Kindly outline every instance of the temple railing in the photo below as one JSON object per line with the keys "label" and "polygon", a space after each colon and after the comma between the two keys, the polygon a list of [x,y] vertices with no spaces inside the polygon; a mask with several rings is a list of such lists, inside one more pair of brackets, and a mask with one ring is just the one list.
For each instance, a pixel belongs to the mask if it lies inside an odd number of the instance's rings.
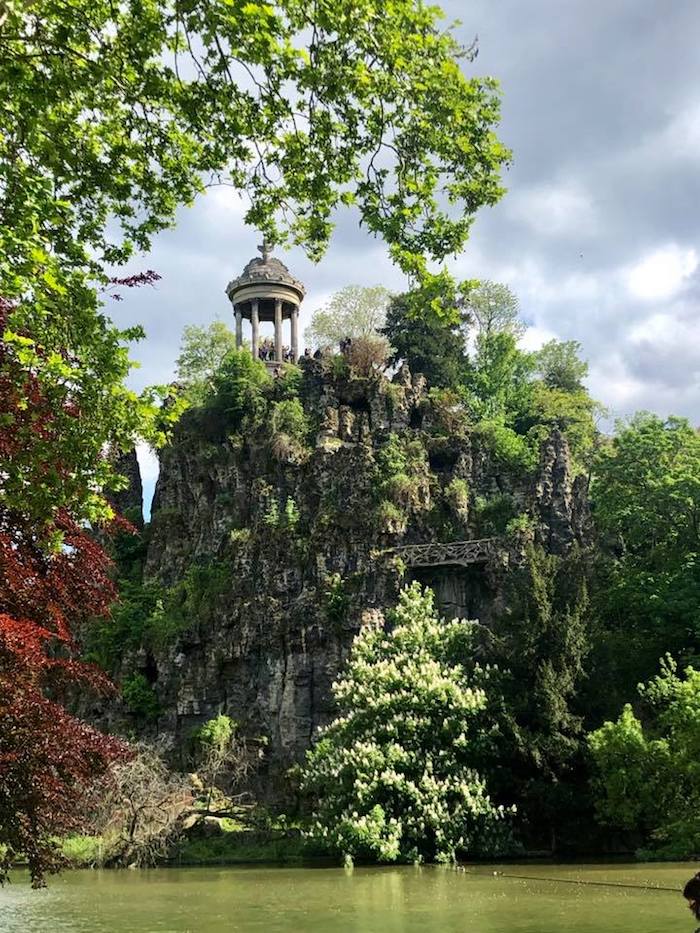
{"label": "temple railing", "polygon": [[406,545],[388,549],[387,553],[394,554],[402,559],[408,567],[424,567],[446,565],[460,565],[464,566],[487,561],[496,555],[499,550],[498,538],[486,538],[459,542],[421,544]]}

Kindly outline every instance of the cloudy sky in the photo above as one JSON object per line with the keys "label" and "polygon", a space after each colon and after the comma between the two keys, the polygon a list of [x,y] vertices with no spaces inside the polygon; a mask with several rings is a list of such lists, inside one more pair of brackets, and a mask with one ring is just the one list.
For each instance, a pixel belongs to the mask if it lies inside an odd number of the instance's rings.
{"label": "cloudy sky", "polygon": [[[468,73],[497,76],[503,88],[503,116],[499,136],[513,149],[514,163],[504,179],[509,191],[500,204],[479,213],[466,252],[449,264],[459,277],[488,278],[507,283],[520,298],[522,316],[531,327],[525,342],[534,347],[550,337],[579,340],[590,365],[589,388],[618,417],[642,408],[680,414],[700,423],[700,1],[688,0],[442,0],[448,19],[459,19],[458,36],[466,43],[479,36],[479,54]],[[118,323],[143,322],[149,337],[134,353],[142,366],[132,382],[137,386],[170,379],[183,325],[232,318],[224,287],[254,254],[260,236],[242,225],[242,207],[228,190],[212,193],[181,213],[176,228],[162,234],[137,268],[154,268],[164,277],[155,290],[139,290],[111,309]],[[317,267],[296,250],[281,257],[308,286],[301,327],[329,294],[349,283],[405,288],[406,281],[389,261],[384,246],[358,228],[354,215],[340,216],[332,247]],[[155,467],[145,461],[149,488]]]}

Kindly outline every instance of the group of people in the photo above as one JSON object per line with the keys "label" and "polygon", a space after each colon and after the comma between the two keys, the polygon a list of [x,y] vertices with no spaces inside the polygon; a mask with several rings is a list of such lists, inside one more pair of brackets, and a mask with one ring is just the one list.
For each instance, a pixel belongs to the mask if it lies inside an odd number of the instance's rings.
{"label": "group of people", "polygon": [[[267,362],[283,362],[288,363],[295,362],[290,348],[286,346],[282,346],[281,359],[277,360],[274,341],[268,338],[264,338],[259,344],[258,349],[258,354],[260,359]],[[317,349],[312,353],[310,348],[306,347],[303,353],[303,359],[319,359],[324,356],[330,356],[333,352],[331,346],[325,346]],[[348,353],[352,346],[352,338],[348,336],[339,341],[340,352],[344,354]],[[275,375],[279,374],[276,368]]]}
{"label": "group of people", "polygon": [[[277,360],[274,341],[268,338],[264,338],[260,343],[258,349],[259,358],[264,361],[273,362]],[[283,346],[281,350],[281,357],[280,362],[294,362],[292,351],[288,346]]]}

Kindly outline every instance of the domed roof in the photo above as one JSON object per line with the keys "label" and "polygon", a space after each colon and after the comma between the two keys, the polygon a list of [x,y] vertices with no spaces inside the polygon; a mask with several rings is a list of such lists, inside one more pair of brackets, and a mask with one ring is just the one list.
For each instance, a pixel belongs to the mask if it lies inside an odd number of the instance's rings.
{"label": "domed roof", "polygon": [[239,277],[231,281],[226,288],[226,292],[231,300],[238,290],[251,285],[284,285],[296,291],[301,301],[305,293],[305,289],[302,283],[291,275],[287,267],[278,259],[271,255],[271,250],[267,243],[263,243],[258,249],[262,255],[250,260]]}

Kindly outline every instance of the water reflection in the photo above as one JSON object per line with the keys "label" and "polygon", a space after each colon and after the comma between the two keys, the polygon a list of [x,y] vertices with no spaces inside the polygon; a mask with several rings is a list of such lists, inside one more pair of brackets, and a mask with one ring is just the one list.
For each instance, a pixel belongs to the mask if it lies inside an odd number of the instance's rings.
{"label": "water reflection", "polygon": [[[224,931],[288,933],[434,933],[516,933],[689,933],[687,910],[679,891],[692,870],[687,864],[667,865],[483,866],[463,872],[437,867],[337,868],[207,868],[169,869],[135,872],[70,872],[53,881],[48,891],[32,892],[22,875],[0,892],[0,930],[5,933],[220,933]],[[607,887],[608,882],[633,887]],[[592,884],[559,883],[583,880]]]}

